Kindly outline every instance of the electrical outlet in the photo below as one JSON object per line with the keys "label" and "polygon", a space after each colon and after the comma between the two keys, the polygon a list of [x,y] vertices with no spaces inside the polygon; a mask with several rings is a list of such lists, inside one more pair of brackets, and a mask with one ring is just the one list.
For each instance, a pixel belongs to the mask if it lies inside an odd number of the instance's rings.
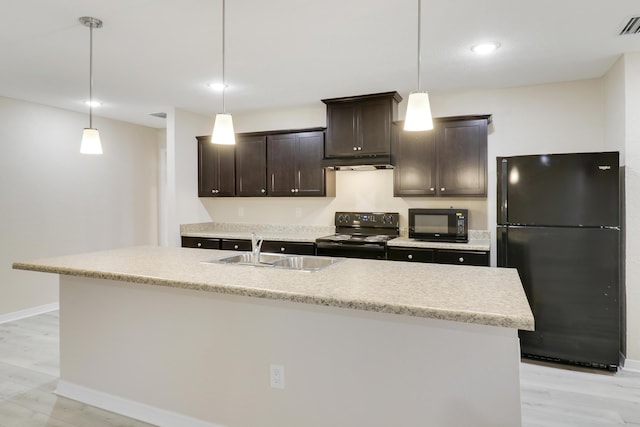
{"label": "electrical outlet", "polygon": [[270,387],[278,389],[284,389],[285,380],[284,365],[270,364]]}

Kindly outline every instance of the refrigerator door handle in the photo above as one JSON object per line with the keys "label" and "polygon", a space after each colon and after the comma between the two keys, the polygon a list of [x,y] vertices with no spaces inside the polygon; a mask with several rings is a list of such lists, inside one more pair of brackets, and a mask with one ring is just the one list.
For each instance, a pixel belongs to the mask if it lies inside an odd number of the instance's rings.
{"label": "refrigerator door handle", "polygon": [[497,267],[508,267],[508,262],[507,255],[508,227],[499,225],[497,228]]}
{"label": "refrigerator door handle", "polygon": [[508,160],[505,158],[498,158],[498,172],[499,170],[498,177],[499,177],[497,198],[498,204],[498,224],[508,224],[508,207],[507,196],[508,174]]}

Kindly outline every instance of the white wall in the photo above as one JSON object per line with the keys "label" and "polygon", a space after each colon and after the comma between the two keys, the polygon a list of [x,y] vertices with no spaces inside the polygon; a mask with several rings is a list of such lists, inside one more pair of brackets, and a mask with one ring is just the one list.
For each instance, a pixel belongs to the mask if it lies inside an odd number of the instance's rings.
{"label": "white wall", "polygon": [[157,240],[157,130],[150,128],[94,117],[94,122],[100,131],[104,152],[102,156],[80,155],[79,148],[82,130],[87,124],[89,118],[85,115],[16,100],[0,97],[0,170],[3,178],[0,182],[0,315],[58,302],[57,276],[11,270],[11,265],[14,261],[142,244],[155,244]]}
{"label": "white wall", "polygon": [[640,364],[640,223],[640,84],[640,53],[624,55],[625,77],[625,157],[626,189],[625,193],[626,209],[626,272],[627,302],[627,356]]}
{"label": "white wall", "polygon": [[213,117],[207,117],[191,113],[178,109],[171,109],[167,114],[166,145],[166,205],[160,207],[167,227],[161,239],[162,243],[171,246],[180,246],[180,238],[179,225],[185,223],[206,222],[212,220],[198,198],[197,159],[197,145],[196,136],[210,133],[213,125]]}

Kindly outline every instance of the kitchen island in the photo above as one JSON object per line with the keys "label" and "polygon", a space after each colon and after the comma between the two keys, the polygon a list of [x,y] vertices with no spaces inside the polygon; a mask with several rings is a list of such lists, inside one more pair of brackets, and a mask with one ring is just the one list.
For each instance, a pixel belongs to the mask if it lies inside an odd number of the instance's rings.
{"label": "kitchen island", "polygon": [[352,259],[346,259],[318,272],[203,263],[233,253],[224,251],[181,248],[139,247],[15,263],[13,268],[60,274],[61,373],[57,392],[62,395],[158,425],[225,427],[276,426],[509,426],[520,426],[519,354],[518,329],[533,330],[533,319],[516,270]]}

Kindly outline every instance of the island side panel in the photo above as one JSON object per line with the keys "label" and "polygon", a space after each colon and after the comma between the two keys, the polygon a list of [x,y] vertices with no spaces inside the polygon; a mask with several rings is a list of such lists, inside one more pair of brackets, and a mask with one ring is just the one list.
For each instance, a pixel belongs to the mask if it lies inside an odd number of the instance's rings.
{"label": "island side panel", "polygon": [[[495,327],[212,293],[61,275],[61,384],[77,386],[146,406],[127,414],[152,422],[159,419],[154,411],[181,414],[216,426],[237,427],[325,427],[330,425],[375,427],[432,425],[443,427],[469,425],[480,427],[520,426],[519,347],[516,330]],[[284,365],[284,390],[269,387],[270,364]],[[110,407],[107,401],[105,409],[123,413],[123,405]],[[84,400],[82,392],[68,397]]]}

